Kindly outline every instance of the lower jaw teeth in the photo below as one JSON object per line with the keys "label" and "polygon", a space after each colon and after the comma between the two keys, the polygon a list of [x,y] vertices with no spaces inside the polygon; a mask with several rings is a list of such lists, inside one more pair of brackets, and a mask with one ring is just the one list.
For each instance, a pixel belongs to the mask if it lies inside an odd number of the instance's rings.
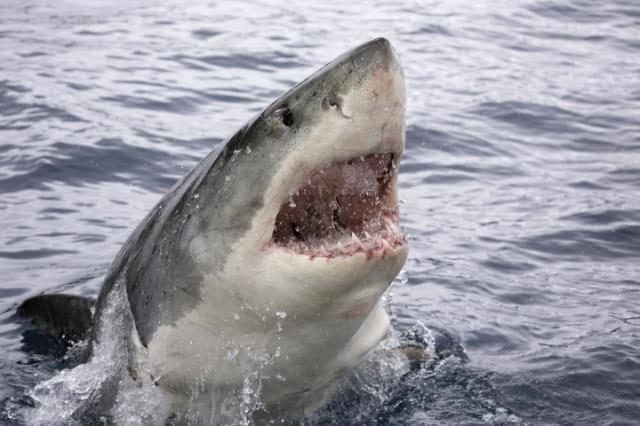
{"label": "lower jaw teeth", "polygon": [[331,257],[343,255],[351,255],[360,252],[370,253],[382,250],[382,251],[391,250],[404,240],[404,237],[387,229],[372,235],[367,232],[363,232],[361,236],[352,232],[350,236],[344,237],[340,240],[330,244],[324,242],[320,243],[299,242],[288,246],[298,253],[305,254],[315,257]]}
{"label": "lower jaw teeth", "polygon": [[277,241],[272,241],[275,245],[286,248],[300,254],[308,255],[312,258],[317,257],[325,257],[330,258],[340,256],[349,256],[359,253],[365,253],[369,256],[374,255],[380,255],[404,244],[406,239],[396,222],[395,217],[385,214],[367,224],[367,230],[361,230],[357,232],[338,232],[323,238],[301,239],[293,240],[283,244]]}

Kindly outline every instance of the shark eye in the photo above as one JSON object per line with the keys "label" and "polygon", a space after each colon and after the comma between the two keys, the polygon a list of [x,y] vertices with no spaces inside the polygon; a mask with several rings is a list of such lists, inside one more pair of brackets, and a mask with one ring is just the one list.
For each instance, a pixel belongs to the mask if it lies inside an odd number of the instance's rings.
{"label": "shark eye", "polygon": [[293,112],[287,107],[285,107],[280,110],[280,115],[282,122],[285,126],[290,127],[294,122],[294,117]]}
{"label": "shark eye", "polygon": [[293,125],[295,120],[294,119],[294,114],[288,106],[284,105],[273,113],[273,117],[281,122],[284,126],[289,127]]}

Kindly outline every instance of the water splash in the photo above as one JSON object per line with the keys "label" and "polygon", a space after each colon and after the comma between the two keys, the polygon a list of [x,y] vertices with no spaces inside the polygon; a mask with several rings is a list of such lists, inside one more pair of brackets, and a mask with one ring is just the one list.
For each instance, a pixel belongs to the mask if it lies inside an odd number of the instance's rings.
{"label": "water splash", "polygon": [[[53,377],[40,383],[31,391],[30,396],[34,403],[34,407],[26,411],[24,417],[26,422],[31,425],[69,425],[82,424],[88,410],[95,414],[95,408],[115,396],[113,387],[117,387],[127,362],[127,343],[121,333],[130,323],[125,300],[126,296],[117,284],[106,306],[102,317],[104,321],[99,343],[95,344],[90,361],[59,373]],[[103,422],[108,419],[99,417]]]}
{"label": "water splash", "polygon": [[116,402],[111,412],[112,418],[114,423],[119,425],[138,426],[164,424],[169,417],[171,406],[171,401],[168,395],[160,390],[157,386],[146,384],[141,386],[133,381],[127,374],[121,382]]}

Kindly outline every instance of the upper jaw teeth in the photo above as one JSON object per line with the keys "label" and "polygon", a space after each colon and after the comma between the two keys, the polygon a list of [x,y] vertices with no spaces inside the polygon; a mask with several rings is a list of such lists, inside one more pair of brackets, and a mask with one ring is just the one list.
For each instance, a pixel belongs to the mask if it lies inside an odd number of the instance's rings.
{"label": "upper jaw teeth", "polygon": [[384,222],[385,230],[390,233],[399,233],[399,230],[396,224],[392,220],[387,217],[384,217]]}

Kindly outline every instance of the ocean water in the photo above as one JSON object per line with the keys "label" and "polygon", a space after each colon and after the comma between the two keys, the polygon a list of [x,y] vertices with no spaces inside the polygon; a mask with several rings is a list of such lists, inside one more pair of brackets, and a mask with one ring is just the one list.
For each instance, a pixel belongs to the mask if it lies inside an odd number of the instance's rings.
{"label": "ocean water", "polygon": [[0,368],[0,423],[21,424],[34,401],[32,387],[66,367],[57,346],[14,314],[20,301],[42,292],[64,292],[95,296],[110,262],[131,231],[169,187],[203,157],[282,92],[337,55],[375,36],[385,36],[392,42],[404,66],[407,83],[407,146],[400,173],[401,223],[410,237],[411,256],[387,298],[395,334],[432,346],[438,359],[416,371],[402,374],[374,367],[351,379],[332,404],[307,423],[324,424],[637,424],[640,418],[640,4],[633,1],[373,1],[369,2],[237,1],[232,2],[68,1],[51,2],[6,0],[0,4]]}

